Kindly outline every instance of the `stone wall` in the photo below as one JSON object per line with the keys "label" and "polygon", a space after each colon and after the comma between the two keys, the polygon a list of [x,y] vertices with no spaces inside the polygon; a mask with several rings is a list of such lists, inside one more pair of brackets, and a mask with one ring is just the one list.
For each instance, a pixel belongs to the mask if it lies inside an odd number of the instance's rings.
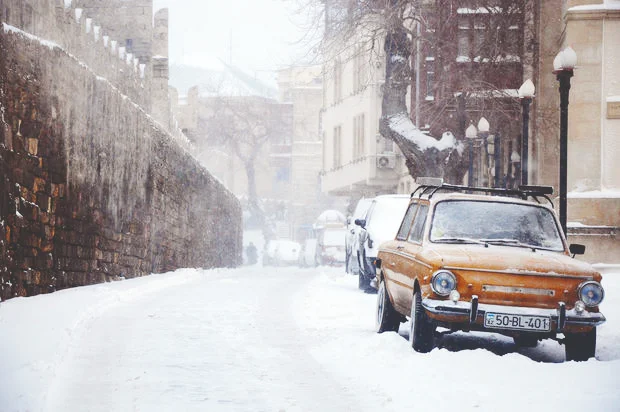
{"label": "stone wall", "polygon": [[[148,61],[141,61],[126,49],[126,38],[114,38],[113,34],[124,34],[117,31],[103,27],[101,22],[93,18],[94,14],[89,15],[88,11],[80,7],[78,0],[0,0],[0,21],[45,40],[49,46],[57,45],[100,76],[108,80],[124,94],[150,112],[151,96],[152,68]],[[145,29],[151,34],[152,30]]]}
{"label": "stone wall", "polygon": [[2,299],[51,292],[63,288],[166,271],[180,267],[208,267],[235,266],[241,263],[242,234],[240,205],[236,198],[196,162],[179,140],[168,134],[122,89],[63,48],[3,24],[0,28],[0,176],[0,295]]}

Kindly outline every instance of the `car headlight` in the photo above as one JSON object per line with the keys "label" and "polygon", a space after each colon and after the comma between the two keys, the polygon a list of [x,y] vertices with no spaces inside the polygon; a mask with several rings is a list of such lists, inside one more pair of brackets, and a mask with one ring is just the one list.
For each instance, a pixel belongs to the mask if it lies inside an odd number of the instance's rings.
{"label": "car headlight", "polygon": [[452,290],[456,289],[456,279],[455,275],[451,272],[446,270],[441,270],[434,273],[431,282],[431,287],[434,292],[438,295],[443,296],[448,296]]}
{"label": "car headlight", "polygon": [[602,287],[598,282],[593,281],[589,281],[580,285],[578,295],[583,302],[584,302],[586,306],[591,307],[598,306],[602,301],[604,297],[604,291]]}

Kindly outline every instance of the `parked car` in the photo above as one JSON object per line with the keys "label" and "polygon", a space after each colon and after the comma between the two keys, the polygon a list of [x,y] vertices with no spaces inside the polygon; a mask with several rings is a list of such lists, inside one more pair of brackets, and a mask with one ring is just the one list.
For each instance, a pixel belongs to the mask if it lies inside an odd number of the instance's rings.
{"label": "parked car", "polygon": [[321,265],[344,265],[346,256],[345,247],[345,239],[347,231],[346,227],[342,226],[337,227],[327,227],[320,231],[319,234],[317,246],[317,262]]}
{"label": "parked car", "polygon": [[372,202],[373,198],[361,198],[358,202],[352,216],[347,217],[347,232],[345,236],[345,272],[358,276],[359,274],[359,267],[357,255],[357,251],[359,247],[357,243],[358,233],[361,228],[355,224],[355,220],[364,218]]}
{"label": "parked car", "polygon": [[263,266],[271,265],[275,266],[288,265],[294,265],[298,264],[301,245],[296,242],[288,240],[279,239],[277,240],[270,240],[267,244],[263,256]]}
{"label": "parked car", "polygon": [[304,241],[300,254],[299,263],[300,267],[314,267],[318,264],[316,259],[317,249],[317,238],[309,238]]}
{"label": "parked car", "polygon": [[373,199],[364,218],[355,220],[355,224],[359,226],[355,243],[357,247],[356,251],[359,270],[359,280],[358,284],[359,288],[372,293],[376,290],[373,281],[376,276],[374,261],[375,261],[379,247],[383,242],[394,239],[406,210],[410,199],[410,195],[380,195]]}
{"label": "parked car", "polygon": [[400,323],[410,316],[410,342],[414,350],[425,353],[433,348],[434,330],[439,326],[455,331],[480,331],[500,333],[512,337],[517,345],[534,346],[542,339],[554,339],[564,343],[567,360],[587,360],[595,355],[596,341],[596,327],[606,320],[598,308],[604,296],[600,274],[588,264],[571,258],[586,251],[584,246],[575,244],[568,246],[548,196],[553,190],[549,187],[524,187],[520,190],[490,189],[480,190],[443,184],[422,186],[414,192],[395,239],[382,245],[376,263],[378,267],[377,332],[396,331]]}

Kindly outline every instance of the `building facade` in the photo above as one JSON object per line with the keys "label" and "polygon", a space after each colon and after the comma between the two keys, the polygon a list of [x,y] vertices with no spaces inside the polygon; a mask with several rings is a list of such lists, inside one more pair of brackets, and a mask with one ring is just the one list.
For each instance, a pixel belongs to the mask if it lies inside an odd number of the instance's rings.
{"label": "building facade", "polygon": [[[418,12],[419,24],[413,28],[417,34],[412,55],[411,117],[419,129],[426,130],[433,136],[441,136],[445,131],[450,131],[467,146],[472,162],[466,181],[476,186],[491,186],[511,187],[519,185],[520,163],[514,161],[521,156],[521,110],[518,97],[518,91],[532,62],[532,57],[528,50],[534,41],[530,33],[533,26],[533,19],[525,1],[426,0]],[[466,130],[470,125],[477,126],[482,117],[490,123],[488,132],[466,137]]]}
{"label": "building facade", "polygon": [[381,90],[385,77],[385,56],[383,52],[383,35],[376,35],[377,26],[370,17],[358,31],[349,34],[333,33],[326,33],[335,39],[326,49],[326,62],[323,69],[324,84],[323,107],[321,111],[321,131],[323,143],[323,169],[321,173],[322,192],[334,196],[345,196],[355,199],[361,197],[396,192],[398,182],[403,170],[401,156],[395,144],[390,140],[383,138],[379,132],[379,121],[381,114],[382,94]]}
{"label": "building facade", "polygon": [[322,169],[322,142],[319,128],[320,122],[319,116],[323,97],[323,87],[322,68],[318,66],[282,68],[278,73],[279,99],[281,103],[291,103],[292,109],[291,185],[288,219],[291,229],[291,236],[299,240],[310,235],[312,226],[317,216],[326,208],[327,200],[320,190],[320,173]]}
{"label": "building facade", "polygon": [[587,248],[585,258],[592,262],[618,263],[620,254],[620,150],[620,72],[617,67],[620,56],[620,0],[557,0],[549,2],[541,2],[539,31],[542,40],[540,50],[536,104],[536,118],[531,128],[542,130],[534,138],[534,150],[530,155],[536,168],[532,173],[538,183],[559,187],[559,103],[558,82],[553,72],[553,59],[560,50],[570,45],[577,53],[577,63],[571,83],[568,113],[568,143],[567,176],[568,196],[567,213],[569,241],[586,244]]}

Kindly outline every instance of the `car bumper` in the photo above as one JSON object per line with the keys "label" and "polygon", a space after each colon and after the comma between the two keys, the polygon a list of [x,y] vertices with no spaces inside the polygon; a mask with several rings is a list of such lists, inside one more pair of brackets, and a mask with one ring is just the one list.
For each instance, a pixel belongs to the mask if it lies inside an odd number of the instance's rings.
{"label": "car bumper", "polygon": [[453,302],[449,300],[438,300],[426,298],[421,303],[428,316],[439,323],[448,324],[467,324],[474,329],[500,331],[512,330],[519,332],[541,332],[533,330],[502,328],[492,328],[484,327],[486,312],[519,315],[549,317],[551,321],[551,328],[545,333],[562,332],[578,332],[588,330],[605,322],[605,318],[603,314],[596,312],[589,312],[585,311],[579,314],[573,309],[567,310],[562,303],[555,309],[530,308],[528,307],[482,304],[475,297],[471,302],[461,301]]}

